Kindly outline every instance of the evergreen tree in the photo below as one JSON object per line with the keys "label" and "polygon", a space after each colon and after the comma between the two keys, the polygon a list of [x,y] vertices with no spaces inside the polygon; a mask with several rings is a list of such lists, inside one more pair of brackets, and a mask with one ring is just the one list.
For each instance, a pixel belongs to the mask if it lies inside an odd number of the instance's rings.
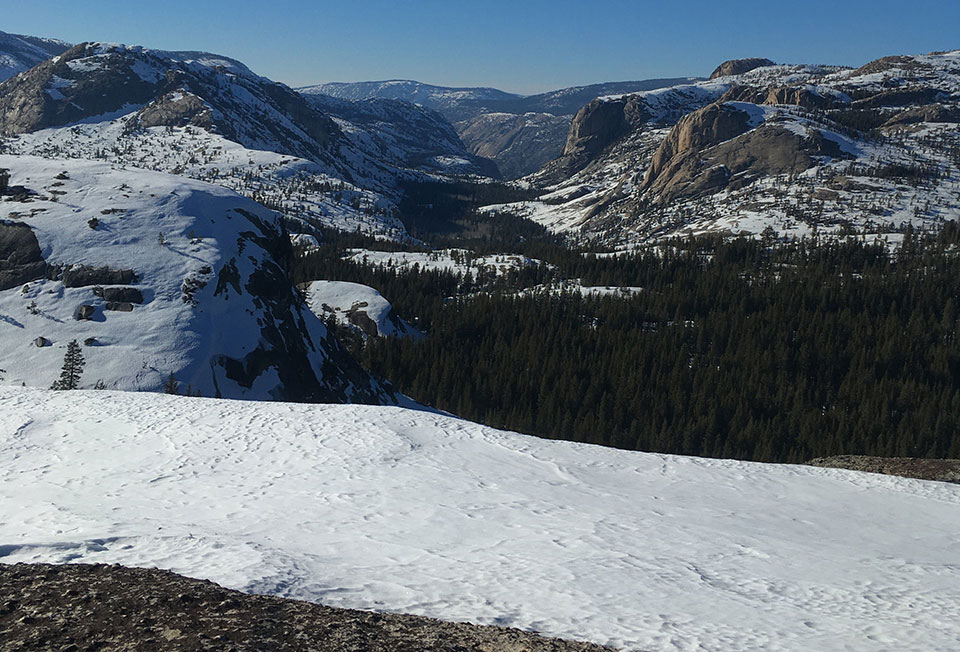
{"label": "evergreen tree", "polygon": [[167,394],[178,395],[179,393],[179,384],[175,377],[173,373],[171,372],[168,377],[163,386],[163,392]]}
{"label": "evergreen tree", "polygon": [[52,384],[51,389],[58,390],[73,390],[78,388],[80,379],[85,361],[82,352],[81,347],[76,339],[68,343],[59,379]]}

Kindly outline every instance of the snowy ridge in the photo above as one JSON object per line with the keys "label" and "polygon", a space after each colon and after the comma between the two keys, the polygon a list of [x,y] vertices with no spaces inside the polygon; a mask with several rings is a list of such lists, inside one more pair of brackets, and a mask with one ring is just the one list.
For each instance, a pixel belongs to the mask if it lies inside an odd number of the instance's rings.
{"label": "snowy ridge", "polygon": [[955,650],[960,639],[960,570],[955,526],[960,486],[837,470],[635,453],[520,436],[448,417],[393,408],[219,401],[155,395],[0,388],[0,548],[2,562],[105,562],[160,567],[252,592],[269,593],[350,607],[395,611],[523,628],[639,650]]}

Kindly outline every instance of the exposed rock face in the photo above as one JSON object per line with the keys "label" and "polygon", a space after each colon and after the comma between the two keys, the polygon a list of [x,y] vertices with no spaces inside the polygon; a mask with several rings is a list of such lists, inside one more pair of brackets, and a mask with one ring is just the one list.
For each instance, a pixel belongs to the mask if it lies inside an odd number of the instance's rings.
{"label": "exposed rock face", "polygon": [[0,221],[0,291],[12,288],[27,282],[45,277],[47,265],[43,258],[36,236],[27,225],[9,221]]}
{"label": "exposed rock face", "polygon": [[642,189],[657,202],[663,204],[679,198],[690,199],[717,192],[728,187],[735,189],[744,186],[762,176],[780,174],[796,174],[815,165],[814,156],[843,157],[838,144],[815,131],[806,136],[799,135],[772,120],[754,128],[748,113],[728,104],[716,103],[687,116],[674,127],[657,151],[643,181]]}
{"label": "exposed rock face", "polygon": [[581,170],[598,157],[604,150],[620,140],[629,133],[641,129],[650,116],[645,105],[639,96],[629,96],[612,100],[594,100],[582,108],[573,118],[564,149],[560,157],[550,163],[542,172],[544,183],[559,181]]}
{"label": "exposed rock face", "polygon": [[139,289],[132,287],[95,287],[94,294],[109,302],[143,303],[143,294]]}
{"label": "exposed rock face", "polygon": [[745,59],[728,60],[719,65],[711,74],[709,79],[715,79],[719,77],[743,74],[760,67],[771,66],[776,65],[775,62],[765,58],[743,58]]}
{"label": "exposed rock face", "polygon": [[535,172],[562,153],[571,122],[571,116],[558,116],[542,113],[515,114],[505,113],[488,113],[457,123],[456,127],[464,143],[473,154],[494,160],[506,179],[515,179]]}
{"label": "exposed rock face", "polygon": [[750,127],[750,115],[727,104],[716,103],[688,115],[681,119],[660,145],[654,156],[645,178],[644,186],[649,187],[662,176],[665,169],[674,157],[693,151],[699,151],[733,138],[748,131]]}
{"label": "exposed rock face", "polygon": [[833,96],[821,95],[807,86],[780,86],[768,88],[762,88],[747,86],[734,86],[721,97],[720,102],[740,101],[768,105],[793,105],[808,109],[824,109],[835,108],[841,105],[840,101]]}
{"label": "exposed rock face", "polygon": [[138,276],[132,269],[113,269],[107,266],[95,267],[77,264],[68,266],[63,270],[61,279],[65,287],[77,287],[107,285],[126,284],[136,282]]}
{"label": "exposed rock face", "polygon": [[222,588],[210,582],[185,578],[167,571],[99,565],[0,564],[0,638],[4,650],[125,650],[177,652],[222,651],[349,652],[364,650],[384,652],[449,652],[475,650],[486,652],[601,652],[606,649],[596,645],[548,638],[514,629],[445,622],[422,617],[339,609],[295,600],[246,594]]}
{"label": "exposed rock face", "polygon": [[209,105],[199,97],[190,93],[176,92],[171,92],[152,102],[139,111],[134,119],[130,121],[128,127],[183,126],[191,125],[209,129],[213,127],[213,113]]}

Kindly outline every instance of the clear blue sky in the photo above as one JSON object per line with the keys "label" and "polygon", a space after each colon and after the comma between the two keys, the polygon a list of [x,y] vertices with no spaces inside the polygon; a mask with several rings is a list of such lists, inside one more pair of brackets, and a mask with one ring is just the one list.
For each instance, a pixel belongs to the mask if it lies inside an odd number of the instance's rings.
{"label": "clear blue sky", "polygon": [[356,0],[349,2],[315,0],[167,0],[150,2],[105,0],[86,1],[0,0],[0,31],[55,37],[72,42],[95,40],[138,44],[161,49],[206,50],[238,58],[258,73],[294,86],[326,81],[351,81],[405,78],[443,85],[491,86],[525,94],[592,82],[709,74],[723,59],[763,55],[779,62],[832,63],[858,65],[883,55],[960,48],[960,3],[956,0],[810,0],[802,2],[717,0],[684,2],[629,0],[474,1],[470,0]]}

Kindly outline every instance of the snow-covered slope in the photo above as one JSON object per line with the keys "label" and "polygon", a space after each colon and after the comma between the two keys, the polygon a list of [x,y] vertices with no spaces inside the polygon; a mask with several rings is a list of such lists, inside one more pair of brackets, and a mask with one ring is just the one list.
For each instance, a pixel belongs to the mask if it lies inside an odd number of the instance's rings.
{"label": "snow-covered slope", "polygon": [[203,52],[169,52],[115,44],[81,44],[0,85],[0,133],[15,138],[3,145],[9,153],[105,160],[189,176],[221,184],[281,210],[293,221],[405,239],[404,227],[394,214],[404,180],[466,174],[498,175],[494,165],[468,152],[447,122],[437,115],[417,107],[381,101],[356,105],[341,101],[310,101],[287,87],[257,75],[235,60]]}
{"label": "snow-covered slope", "polygon": [[722,65],[711,80],[629,95],[603,97],[585,106],[573,120],[563,155],[526,180],[546,191],[540,201],[512,207],[557,231],[578,231],[616,245],[646,242],[664,237],[697,233],[748,234],[770,233],[784,237],[857,233],[864,237],[896,240],[906,225],[934,229],[944,220],[960,217],[960,135],[960,51],[926,55],[886,57],[854,70],[826,66],[760,65],[729,76],[719,72],[742,69],[736,61]]}
{"label": "snow-covered slope", "polygon": [[210,396],[263,399],[392,402],[397,399],[359,368],[300,300],[287,273],[293,251],[277,214],[222,187],[163,174],[93,162],[0,156],[0,168],[10,169],[10,186],[0,214],[0,365],[5,371],[1,383],[48,387],[58,376],[68,341],[82,342],[86,364],[81,386],[90,388],[99,380],[108,388],[157,391],[172,372],[181,386]]}
{"label": "snow-covered slope", "polygon": [[67,43],[53,39],[11,34],[0,31],[0,81],[5,80],[49,58],[63,53],[71,46]]}
{"label": "snow-covered slope", "polygon": [[321,280],[309,283],[303,289],[307,305],[320,319],[334,319],[338,324],[352,329],[364,337],[417,337],[422,335],[418,330],[394,314],[392,304],[375,289],[365,285],[350,282]]}
{"label": "snow-covered slope", "polygon": [[641,650],[956,650],[960,641],[959,486],[838,470],[644,454],[519,436],[447,417],[395,408],[242,402],[109,392],[59,392],[3,387],[0,391],[0,549],[1,561],[107,562],[160,567],[252,592],[270,593],[359,608],[412,612],[445,618],[508,625]]}

